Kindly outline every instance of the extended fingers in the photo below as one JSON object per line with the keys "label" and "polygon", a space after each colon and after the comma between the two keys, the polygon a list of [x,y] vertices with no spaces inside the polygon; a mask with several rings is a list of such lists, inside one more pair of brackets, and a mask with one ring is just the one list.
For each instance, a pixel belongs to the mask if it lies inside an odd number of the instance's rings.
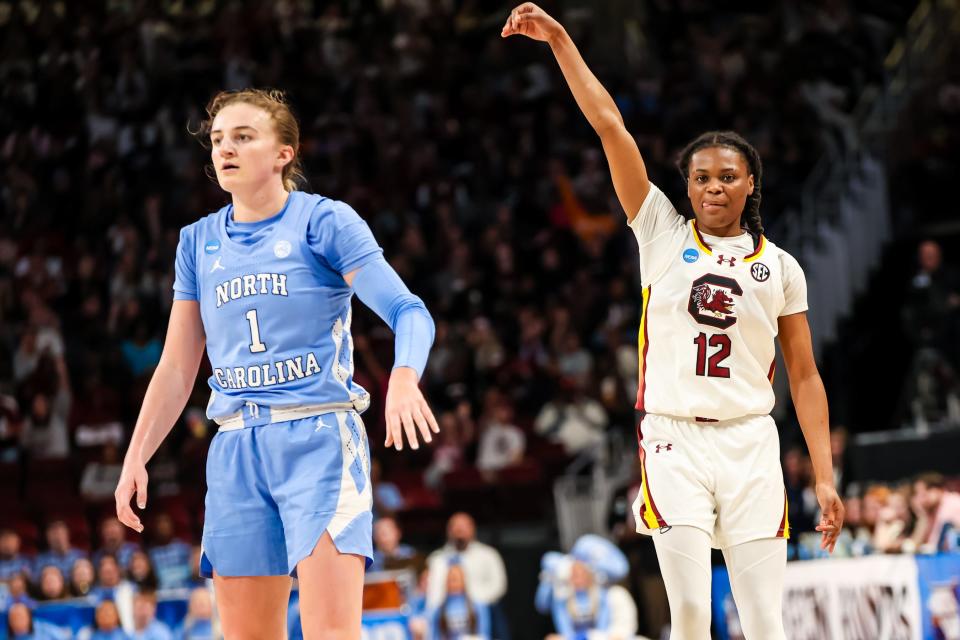
{"label": "extended fingers", "polygon": [[419,448],[419,444],[416,433],[416,424],[413,417],[412,412],[408,410],[400,414],[404,430],[411,448],[415,450]]}
{"label": "extended fingers", "polygon": [[421,403],[422,406],[415,406],[413,412],[413,418],[425,443],[430,443],[432,440],[431,427],[423,412],[426,403]]}

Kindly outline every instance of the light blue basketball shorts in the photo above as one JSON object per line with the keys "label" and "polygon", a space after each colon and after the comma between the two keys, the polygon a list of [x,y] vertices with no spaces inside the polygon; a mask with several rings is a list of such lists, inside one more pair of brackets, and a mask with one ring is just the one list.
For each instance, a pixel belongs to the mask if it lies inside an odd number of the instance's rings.
{"label": "light blue basketball shorts", "polygon": [[359,414],[352,410],[333,412],[289,421],[217,432],[208,450],[206,509],[202,540],[201,575],[211,578],[213,571],[222,576],[295,575],[297,564],[311,554],[323,533],[328,531],[339,552],[364,556],[368,568],[372,562],[372,494],[370,478],[370,454],[365,429]]}

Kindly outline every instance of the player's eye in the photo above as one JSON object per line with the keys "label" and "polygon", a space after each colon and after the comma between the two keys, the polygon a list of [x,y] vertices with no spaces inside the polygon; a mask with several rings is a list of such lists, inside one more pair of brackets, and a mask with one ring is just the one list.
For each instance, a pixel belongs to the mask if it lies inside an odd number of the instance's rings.
{"label": "player's eye", "polygon": [[701,184],[707,182],[707,176],[701,174],[696,177],[696,181]]}
{"label": "player's eye", "polygon": [[245,141],[250,139],[250,136],[246,134],[239,134],[238,137],[239,140],[244,141]]}
{"label": "player's eye", "polygon": [[727,174],[722,177],[722,179],[726,182],[732,182],[735,178],[735,176],[731,174]]}
{"label": "player's eye", "polygon": [[218,146],[220,142],[220,138],[213,138],[212,137],[211,142],[214,146]]}

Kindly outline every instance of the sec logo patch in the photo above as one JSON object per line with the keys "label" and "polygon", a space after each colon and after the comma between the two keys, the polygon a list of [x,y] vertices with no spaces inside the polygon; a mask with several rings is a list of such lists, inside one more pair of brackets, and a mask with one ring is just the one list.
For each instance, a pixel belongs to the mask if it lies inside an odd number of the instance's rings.
{"label": "sec logo patch", "polygon": [[696,249],[688,248],[683,252],[682,256],[684,261],[688,263],[692,263],[696,262],[699,258],[699,253]]}
{"label": "sec logo patch", "polygon": [[768,267],[762,263],[754,263],[751,268],[751,275],[757,282],[764,282],[770,277],[770,271]]}

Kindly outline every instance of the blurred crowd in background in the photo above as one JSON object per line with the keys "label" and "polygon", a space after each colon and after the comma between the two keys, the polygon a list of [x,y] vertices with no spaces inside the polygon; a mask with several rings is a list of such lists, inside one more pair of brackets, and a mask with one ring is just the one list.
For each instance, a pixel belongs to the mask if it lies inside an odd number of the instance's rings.
{"label": "blurred crowd in background", "polygon": [[[423,385],[442,429],[434,446],[398,455],[384,450],[383,404],[394,344],[388,328],[358,303],[354,326],[356,378],[375,398],[365,417],[373,450],[377,516],[403,529],[422,551],[440,542],[449,513],[467,509],[484,524],[552,518],[550,481],[573,460],[592,457],[612,433],[634,440],[639,284],[635,241],[625,227],[595,135],[579,113],[544,45],[498,35],[509,5],[449,0],[309,2],[0,2],[0,499],[0,563],[14,603],[74,596],[105,599],[123,584],[148,595],[121,616],[148,610],[154,589],[194,586],[204,487],[204,460],[213,429],[205,418],[207,361],[181,421],[151,462],[151,502],[145,539],[134,549],[109,516],[124,449],[163,342],[179,228],[224,205],[228,196],[203,172],[209,152],[189,134],[215,91],[253,86],[284,88],[301,122],[301,149],[311,191],[349,202],[368,222],[391,264],[432,312],[438,331]],[[651,1],[626,11],[597,2],[542,3],[559,16],[614,97],[644,154],[649,176],[686,210],[685,187],[672,162],[676,151],[704,129],[734,128],[758,148],[764,161],[763,212],[772,239],[800,198],[803,181],[821,154],[849,147],[849,120],[859,94],[882,78],[882,61],[916,4],[894,0],[746,3],[740,10],[717,12],[707,0]],[[906,405],[927,402],[943,416],[960,416],[957,389],[960,280],[940,244],[920,244],[918,270],[899,297],[911,353],[936,362]],[[956,514],[955,485],[931,477],[895,486],[853,485],[849,494],[849,553],[922,549],[939,543],[940,510]],[[808,464],[794,418],[785,420],[784,466],[795,532],[811,531],[817,517]],[[626,510],[611,519],[625,546],[633,544]],[[845,430],[839,430],[833,447],[841,472]]]}

